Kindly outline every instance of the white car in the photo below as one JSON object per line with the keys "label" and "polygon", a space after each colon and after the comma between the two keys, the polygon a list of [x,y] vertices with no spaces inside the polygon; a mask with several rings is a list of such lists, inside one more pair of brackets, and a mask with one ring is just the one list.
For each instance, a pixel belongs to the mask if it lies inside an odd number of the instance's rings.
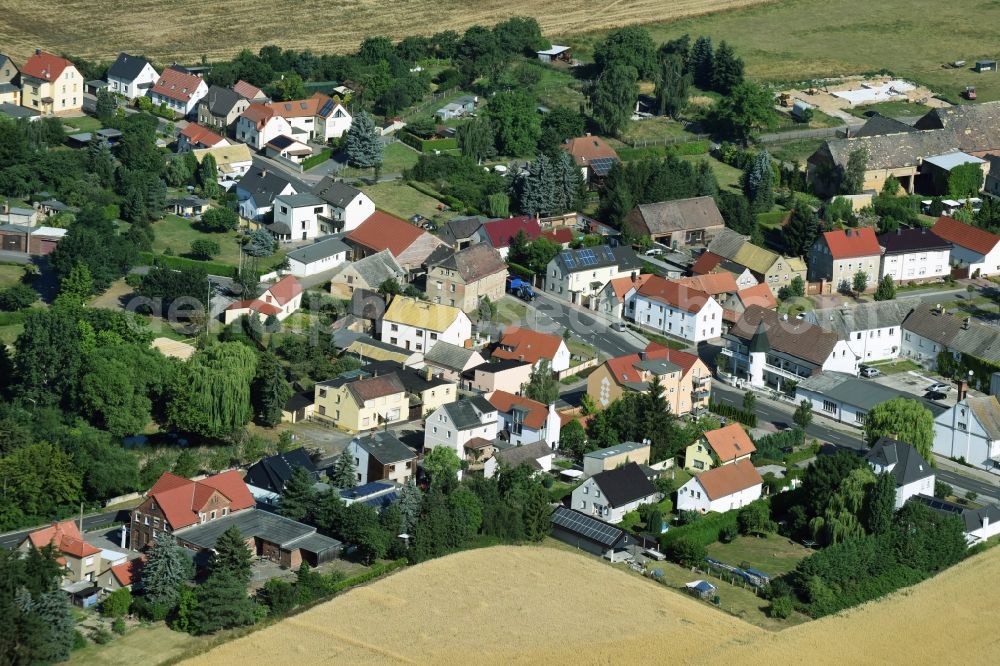
{"label": "white car", "polygon": [[937,382],[928,387],[927,391],[932,392],[947,393],[952,387],[948,384]]}
{"label": "white car", "polygon": [[645,256],[650,257],[654,257],[663,255],[663,250],[659,248],[653,248],[645,252]]}

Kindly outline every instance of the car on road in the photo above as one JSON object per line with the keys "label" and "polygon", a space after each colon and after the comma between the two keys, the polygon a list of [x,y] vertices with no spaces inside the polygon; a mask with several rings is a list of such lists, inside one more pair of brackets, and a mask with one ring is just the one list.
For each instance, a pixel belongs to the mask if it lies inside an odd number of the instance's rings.
{"label": "car on road", "polygon": [[940,400],[944,400],[947,396],[945,393],[936,391],[928,391],[924,396],[925,399],[935,401]]}
{"label": "car on road", "polygon": [[860,366],[859,374],[861,377],[870,378],[881,376],[882,373],[877,369],[869,366]]}
{"label": "car on road", "polygon": [[610,329],[620,332],[625,332],[627,329],[626,325],[622,322],[615,322],[610,325]]}
{"label": "car on road", "polygon": [[950,390],[951,386],[945,383],[938,382],[929,386],[927,389],[928,392],[942,393],[946,393]]}

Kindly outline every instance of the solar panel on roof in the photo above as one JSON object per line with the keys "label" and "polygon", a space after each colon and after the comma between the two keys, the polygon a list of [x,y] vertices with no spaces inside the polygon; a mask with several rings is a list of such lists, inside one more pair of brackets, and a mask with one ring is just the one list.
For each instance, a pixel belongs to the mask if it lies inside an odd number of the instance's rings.
{"label": "solar panel on roof", "polygon": [[569,251],[565,251],[561,253],[562,260],[568,268],[574,268],[575,264],[573,252]]}
{"label": "solar panel on roof", "polygon": [[578,254],[578,258],[581,264],[587,266],[595,265],[597,261],[596,255],[594,254],[593,250],[588,248],[580,250]]}
{"label": "solar panel on roof", "polygon": [[615,158],[598,158],[590,162],[590,166],[591,170],[598,175],[604,176],[608,173],[615,162]]}
{"label": "solar panel on roof", "polygon": [[600,249],[602,250],[606,260],[614,262],[615,260],[614,254],[609,246],[604,246]]}
{"label": "solar panel on roof", "polygon": [[621,529],[594,519],[566,509],[556,510],[552,517],[552,522],[557,525],[600,543],[610,545],[619,539],[622,533]]}
{"label": "solar panel on roof", "polygon": [[320,111],[318,115],[324,116],[328,114],[333,109],[334,103],[332,99],[326,101]]}

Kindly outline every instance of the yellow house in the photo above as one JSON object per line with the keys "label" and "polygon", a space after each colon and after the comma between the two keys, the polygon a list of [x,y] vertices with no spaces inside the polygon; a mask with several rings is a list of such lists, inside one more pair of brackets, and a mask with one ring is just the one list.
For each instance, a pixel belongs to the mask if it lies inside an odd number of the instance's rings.
{"label": "yellow house", "polygon": [[396,375],[388,375],[360,379],[357,375],[341,377],[329,381],[317,383],[314,388],[314,418],[331,423],[338,428],[352,433],[376,428],[408,419],[409,409],[404,386]]}
{"label": "yellow house", "polygon": [[705,432],[702,437],[686,448],[684,468],[697,473],[715,467],[734,463],[749,459],[756,450],[755,445],[741,425],[736,422],[720,428]]}
{"label": "yellow house", "polygon": [[674,415],[696,414],[707,408],[710,394],[711,373],[706,365],[696,356],[687,352],[668,349],[655,343],[651,343],[643,352],[610,359],[596,369],[587,379],[587,391],[598,409],[604,409],[628,391],[646,392],[654,376],[658,377],[663,389],[662,396]]}
{"label": "yellow house", "polygon": [[7,103],[15,105],[20,105],[21,94],[19,82],[19,70],[11,58],[0,52],[0,103]]}
{"label": "yellow house", "polygon": [[81,74],[72,63],[68,60],[37,49],[34,54],[21,68],[21,105],[46,115],[81,112],[83,104],[84,84]]}

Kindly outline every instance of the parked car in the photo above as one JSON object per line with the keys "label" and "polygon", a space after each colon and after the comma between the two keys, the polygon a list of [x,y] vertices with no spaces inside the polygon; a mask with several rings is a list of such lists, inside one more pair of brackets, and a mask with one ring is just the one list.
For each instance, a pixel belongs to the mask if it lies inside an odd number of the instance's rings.
{"label": "parked car", "polygon": [[927,389],[928,392],[943,393],[947,393],[951,389],[951,385],[944,383],[938,382],[929,386]]}
{"label": "parked car", "polygon": [[871,378],[881,376],[882,373],[877,369],[869,366],[861,366],[859,373],[860,377]]}
{"label": "parked car", "polygon": [[663,250],[659,248],[654,248],[647,250],[644,254],[648,257],[654,257],[663,255]]}
{"label": "parked car", "polygon": [[615,322],[610,325],[611,329],[619,332],[623,332],[627,330],[626,325],[622,322]]}
{"label": "parked car", "polygon": [[933,391],[928,391],[924,396],[925,399],[932,400],[943,400],[947,397],[945,393],[941,392]]}

